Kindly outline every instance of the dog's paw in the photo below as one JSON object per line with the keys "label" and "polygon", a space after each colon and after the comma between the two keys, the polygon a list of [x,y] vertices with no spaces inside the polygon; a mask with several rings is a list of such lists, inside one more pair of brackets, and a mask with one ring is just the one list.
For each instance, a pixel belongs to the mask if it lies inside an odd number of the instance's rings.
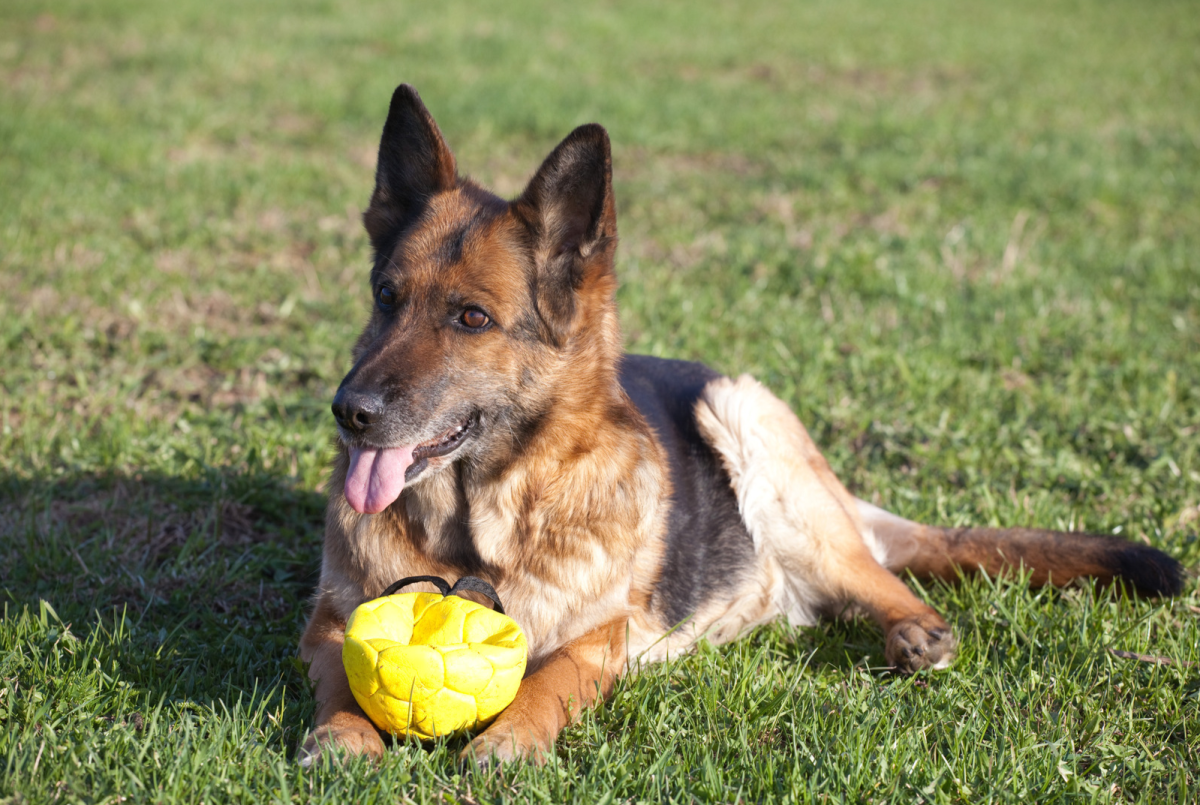
{"label": "dog's paw", "polygon": [[373,727],[357,725],[334,727],[324,725],[314,730],[308,737],[298,753],[296,758],[300,765],[306,768],[313,766],[323,756],[337,757],[339,755],[364,755],[377,759],[384,754],[384,746],[379,734]]}
{"label": "dog's paw", "polygon": [[949,627],[942,618],[934,613],[907,618],[897,623],[890,629],[886,639],[885,656],[889,664],[902,673],[913,673],[924,669],[938,670],[948,667],[954,658],[957,643]]}
{"label": "dog's paw", "polygon": [[486,767],[494,764],[511,762],[520,759],[526,759],[543,766],[548,756],[549,746],[536,739],[532,732],[525,730],[516,730],[495,724],[471,741],[459,756],[460,762],[465,764],[472,763],[480,767]]}

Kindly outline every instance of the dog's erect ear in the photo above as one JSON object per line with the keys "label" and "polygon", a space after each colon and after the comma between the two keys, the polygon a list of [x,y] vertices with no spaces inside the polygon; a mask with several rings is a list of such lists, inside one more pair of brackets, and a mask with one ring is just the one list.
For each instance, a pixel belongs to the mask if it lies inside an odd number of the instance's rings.
{"label": "dog's erect ear", "polygon": [[368,208],[364,214],[364,223],[376,251],[384,250],[394,233],[418,214],[430,197],[439,192],[451,189],[457,184],[455,160],[435,122],[413,87],[403,83],[394,91],[379,148],[376,175],[376,185]]}
{"label": "dog's erect ear", "polygon": [[577,291],[589,280],[611,273],[617,233],[609,137],[604,128],[596,124],[587,124],[576,129],[556,147],[543,163],[523,193],[514,203],[514,209],[532,233],[537,271],[537,301],[543,317],[559,337],[568,331],[575,316]]}

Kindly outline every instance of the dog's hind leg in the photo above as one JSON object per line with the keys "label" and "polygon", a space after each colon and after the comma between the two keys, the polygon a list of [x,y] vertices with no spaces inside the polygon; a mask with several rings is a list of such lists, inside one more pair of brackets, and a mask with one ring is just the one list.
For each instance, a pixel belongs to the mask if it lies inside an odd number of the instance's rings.
{"label": "dog's hind leg", "polygon": [[696,407],[697,424],[705,437],[721,456],[738,499],[740,511],[762,561],[777,564],[785,581],[776,592],[779,607],[795,622],[810,622],[818,614],[835,612],[851,602],[862,606],[879,624],[886,635],[885,656],[890,664],[904,672],[947,666],[953,657],[955,643],[948,625],[935,610],[917,598],[903,582],[876,560],[879,545],[869,544],[855,500],[836,478],[799,420],[784,403],[747,375],[735,381],[724,377],[709,384]]}
{"label": "dog's hind leg", "polygon": [[1183,569],[1172,557],[1145,545],[1110,536],[1025,528],[993,528],[979,527],[947,528],[914,523],[863,501],[854,502],[869,539],[876,543],[882,562],[892,571],[908,570],[919,578],[956,579],[960,573],[983,571],[994,577],[1008,575],[1022,568],[1029,573],[1032,586],[1051,584],[1061,586],[1079,578],[1094,578],[1105,584],[1120,578],[1138,594],[1146,596],[1175,595],[1182,591]]}

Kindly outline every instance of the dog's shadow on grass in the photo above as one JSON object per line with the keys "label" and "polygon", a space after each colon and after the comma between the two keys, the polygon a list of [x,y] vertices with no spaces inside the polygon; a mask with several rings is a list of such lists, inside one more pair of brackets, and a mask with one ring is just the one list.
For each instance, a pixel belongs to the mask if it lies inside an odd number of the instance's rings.
{"label": "dog's shadow on grass", "polygon": [[77,637],[99,632],[109,636],[113,665],[120,668],[122,679],[150,693],[150,700],[230,701],[241,693],[284,685],[293,692],[303,687],[294,656],[319,568],[324,496],[283,476],[214,468],[190,479],[150,472],[127,475],[75,474],[48,479],[0,478],[0,540],[7,568],[0,580],[0,600],[11,616],[47,601]]}
{"label": "dog's shadow on grass", "polygon": [[796,629],[789,629],[781,624],[778,628],[784,636],[775,649],[777,654],[787,661],[805,666],[814,673],[827,669],[843,673],[855,668],[861,668],[874,672],[883,672],[888,667],[883,653],[883,637],[878,627],[864,617],[822,620],[815,625]]}

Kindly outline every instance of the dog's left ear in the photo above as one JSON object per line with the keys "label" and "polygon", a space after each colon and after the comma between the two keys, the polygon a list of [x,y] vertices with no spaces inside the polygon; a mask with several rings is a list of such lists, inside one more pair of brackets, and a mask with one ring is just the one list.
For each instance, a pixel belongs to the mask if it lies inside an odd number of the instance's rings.
{"label": "dog's left ear", "polygon": [[553,150],[513,206],[530,231],[534,245],[538,308],[556,339],[560,340],[570,332],[576,317],[578,291],[591,281],[611,277],[613,256],[617,238],[615,206],[612,187],[611,149],[607,132],[599,124],[587,124],[576,129]]}

